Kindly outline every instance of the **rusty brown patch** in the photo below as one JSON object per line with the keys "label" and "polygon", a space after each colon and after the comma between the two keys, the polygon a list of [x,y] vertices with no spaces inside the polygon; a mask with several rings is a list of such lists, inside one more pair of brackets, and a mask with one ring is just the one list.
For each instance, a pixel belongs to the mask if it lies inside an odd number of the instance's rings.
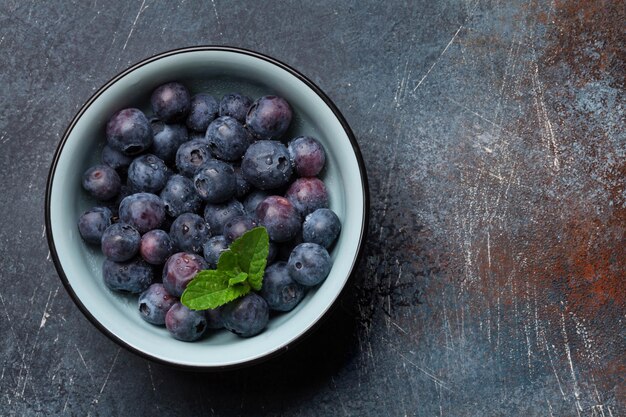
{"label": "rusty brown patch", "polygon": [[579,84],[606,76],[608,72],[613,75],[617,84],[622,87],[625,85],[626,73],[624,63],[626,59],[625,41],[626,37],[626,2],[618,0],[555,0],[555,20],[556,30],[552,33],[554,39],[545,55],[546,65],[557,65],[564,62],[574,70]]}
{"label": "rusty brown patch", "polygon": [[[517,215],[532,220],[525,229],[514,231],[491,226],[488,258],[486,237],[476,241],[480,254],[474,262],[479,280],[471,284],[471,288],[491,303],[497,299],[504,310],[515,313],[515,320],[532,320],[529,306],[538,305],[537,317],[553,340],[563,340],[564,327],[568,328],[571,355],[579,366],[577,372],[588,375],[606,390],[616,390],[623,394],[623,379],[626,362],[626,348],[621,321],[626,311],[626,203],[624,199],[626,183],[626,164],[618,148],[625,145],[614,137],[616,130],[605,126],[603,118],[612,110],[599,96],[601,111],[591,112],[575,103],[577,94],[589,83],[605,83],[619,92],[617,99],[623,107],[626,75],[626,1],[571,1],[557,0],[552,14],[541,14],[537,9],[529,12],[537,21],[545,24],[548,35],[538,42],[548,41],[537,64],[546,112],[558,139],[552,150],[560,156],[562,168],[556,172],[523,154],[517,155],[523,162],[520,176],[534,188],[532,195],[540,197],[530,203],[520,191],[511,197],[510,204],[519,204],[529,210]],[[528,135],[527,121],[536,119],[532,105],[527,116],[507,125],[507,129],[529,143],[528,149],[535,149],[542,131],[534,127]],[[532,77],[525,73],[522,89],[533,90]],[[584,324],[587,333],[578,334],[576,319]],[[481,233],[491,225],[480,224],[475,227]],[[485,307],[481,305],[475,308],[477,315]]]}
{"label": "rusty brown patch", "polygon": [[[563,201],[569,216],[563,224],[562,255],[563,261],[555,263],[558,273],[568,277],[567,297],[573,307],[590,317],[604,307],[611,305],[618,311],[623,311],[626,301],[626,262],[625,249],[626,208],[622,196],[626,171],[626,163],[622,160],[615,170],[607,169],[608,161],[602,154],[611,150],[619,158],[617,151],[607,145],[609,132],[603,128],[602,120],[593,120],[590,114],[572,106],[559,121],[562,126],[569,127],[567,140],[585,150],[585,155],[592,160],[579,164],[586,171],[580,173],[576,179],[588,183],[580,189],[604,188],[613,206],[605,207],[606,201],[589,201],[582,195],[573,195],[570,200]],[[617,88],[623,88],[626,80],[626,2],[610,0],[572,1],[557,0],[555,4],[555,25],[551,33],[551,42],[540,65],[552,88],[549,92],[548,99],[552,99],[551,107],[556,108],[561,100],[572,98],[567,90],[561,88],[556,69],[566,67],[570,72],[570,78],[576,86],[582,86],[591,81],[608,80]],[[600,181],[592,181],[593,176],[599,177]],[[581,208],[584,202],[591,205]]]}

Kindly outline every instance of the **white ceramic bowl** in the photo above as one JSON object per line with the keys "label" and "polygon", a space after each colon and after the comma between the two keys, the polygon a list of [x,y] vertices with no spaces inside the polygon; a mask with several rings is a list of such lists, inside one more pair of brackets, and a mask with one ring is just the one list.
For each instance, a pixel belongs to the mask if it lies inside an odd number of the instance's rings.
{"label": "white ceramic bowl", "polygon": [[[192,47],[163,53],[140,62],[109,81],[90,98],[69,125],[56,151],[49,175],[46,198],[46,216],[47,236],[54,264],[65,287],[79,308],[95,326],[116,342],[134,352],[161,363],[196,369],[224,369],[254,363],[280,352],[312,329],[329,310],[354,272],[363,245],[368,221],[368,192],[366,175],[360,151],[348,124],[328,97],[314,84],[294,69],[274,59],[255,52],[229,47]],[[322,177],[329,190],[331,207],[342,221],[342,232],[331,253],[334,263],[330,274],[323,284],[308,292],[304,300],[291,312],[273,317],[265,331],[255,337],[244,339],[225,331],[215,332],[194,343],[186,343],[173,339],[164,328],[151,325],[142,320],[137,311],[137,297],[114,293],[106,288],[101,277],[101,266],[104,258],[99,249],[85,245],[78,232],[77,221],[81,213],[96,204],[81,188],[81,176],[86,169],[99,161],[100,151],[105,143],[105,123],[113,113],[124,107],[137,107],[149,113],[149,97],[154,88],[163,83],[172,80],[182,81],[194,93],[202,91],[218,97],[235,90],[255,98],[269,94],[277,94],[287,99],[294,109],[295,116],[290,132],[294,135],[305,134],[317,137],[323,144],[327,153],[327,166]]]}

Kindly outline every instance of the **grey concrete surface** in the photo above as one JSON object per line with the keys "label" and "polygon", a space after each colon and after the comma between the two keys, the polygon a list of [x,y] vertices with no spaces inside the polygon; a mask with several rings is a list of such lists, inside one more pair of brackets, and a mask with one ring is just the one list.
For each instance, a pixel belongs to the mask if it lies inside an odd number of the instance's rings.
{"label": "grey concrete surface", "polygon": [[[592,416],[615,417],[625,414],[626,196],[625,80],[626,76],[626,3],[617,1],[507,1],[485,0],[398,1],[152,1],[0,1],[0,416]],[[81,313],[64,290],[51,261],[44,231],[44,193],[51,158],[66,126],[88,97],[115,74],[141,59],[169,49],[200,44],[234,45],[265,53],[295,67],[318,84],[337,104],[356,134],[369,173],[372,209],[368,243],[351,293],[320,330],[285,355],[252,369],[216,374],[191,374],[155,364],[128,352],[101,334]]]}

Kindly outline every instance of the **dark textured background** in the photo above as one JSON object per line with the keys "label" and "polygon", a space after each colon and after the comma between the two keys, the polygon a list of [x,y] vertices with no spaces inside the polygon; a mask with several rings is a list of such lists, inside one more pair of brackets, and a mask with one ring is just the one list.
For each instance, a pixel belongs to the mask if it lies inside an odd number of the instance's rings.
{"label": "dark textured background", "polygon": [[[355,416],[617,416],[626,414],[625,248],[626,210],[626,62],[625,1],[457,1],[249,2],[214,0],[201,2],[13,1],[0,1],[0,316],[0,416],[100,415]],[[258,50],[299,69],[328,93],[345,115],[359,140],[370,178],[372,218],[366,250],[356,278],[357,286],[321,330],[280,358],[249,370],[218,374],[190,374],[154,364],[125,351],[97,331],[81,314],[64,290],[50,260],[43,224],[45,182],[52,156],[64,130],[83,102],[102,84],[129,65],[161,51],[198,44],[226,44]]]}

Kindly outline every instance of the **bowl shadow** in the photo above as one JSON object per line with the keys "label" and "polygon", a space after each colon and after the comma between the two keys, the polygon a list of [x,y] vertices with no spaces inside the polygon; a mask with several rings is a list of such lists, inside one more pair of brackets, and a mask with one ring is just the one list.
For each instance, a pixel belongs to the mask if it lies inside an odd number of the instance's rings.
{"label": "bowl shadow", "polygon": [[358,355],[359,331],[358,298],[355,294],[354,282],[345,286],[336,302],[316,328],[292,345],[284,352],[266,361],[243,368],[223,371],[201,372],[177,369],[158,364],[162,378],[169,381],[167,385],[193,387],[192,391],[204,393],[214,399],[220,399],[211,406],[216,411],[223,402],[225,407],[239,401],[232,398],[244,395],[250,404],[271,401],[279,393],[282,407],[286,406],[286,402],[297,403],[299,399],[308,397],[326,385],[330,379]]}

